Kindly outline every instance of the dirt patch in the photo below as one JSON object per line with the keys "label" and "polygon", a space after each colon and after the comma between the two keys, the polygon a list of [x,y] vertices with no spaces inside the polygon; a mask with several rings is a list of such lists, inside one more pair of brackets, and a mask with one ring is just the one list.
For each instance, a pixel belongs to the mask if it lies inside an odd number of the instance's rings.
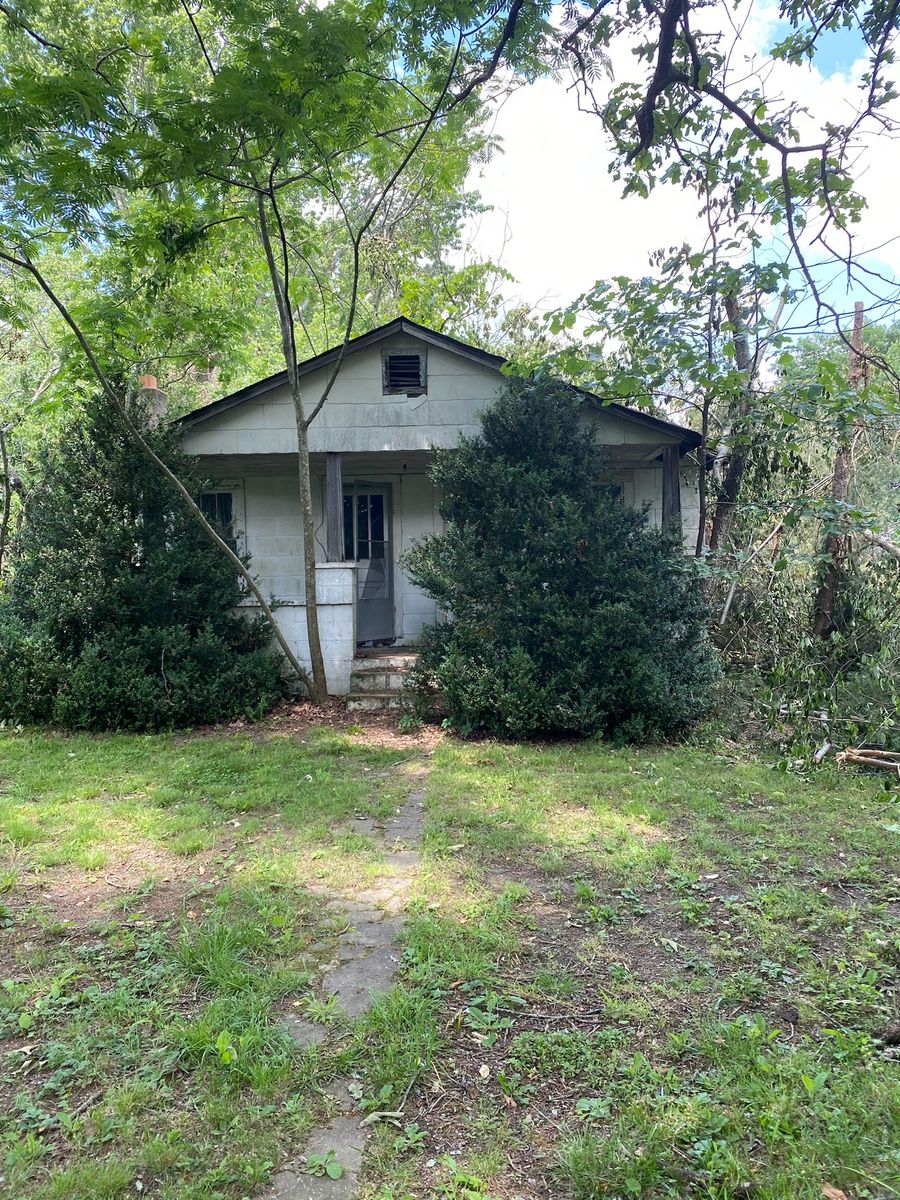
{"label": "dirt patch", "polygon": [[[672,1028],[688,1030],[710,1009],[724,966],[715,955],[721,936],[731,944],[741,939],[740,920],[723,901],[733,899],[740,886],[723,872],[703,881],[703,891],[679,890],[662,876],[644,887],[624,888],[579,860],[567,876],[544,875],[536,865],[522,859],[495,861],[483,880],[498,895],[510,883],[523,884],[529,894],[514,907],[521,924],[520,953],[503,964],[502,1000],[496,1014],[509,1023],[488,1039],[466,1014],[467,996],[460,992],[445,1010],[444,1033],[449,1049],[426,1086],[412,1095],[405,1114],[427,1131],[428,1154],[419,1183],[438,1192],[447,1177],[442,1155],[463,1162],[481,1155],[476,1113],[491,1114],[494,1143],[502,1143],[504,1163],[489,1177],[489,1195],[530,1200],[560,1192],[557,1152],[562,1129],[573,1133],[582,1128],[577,1101],[604,1093],[603,1072],[640,1049],[659,1068],[667,1064],[667,1037]],[[573,1036],[577,1045],[595,1046],[596,1068],[566,1067],[520,1071],[512,1053],[516,1039],[523,1035]],[[776,1004],[778,997],[768,995],[756,1009]]]}
{"label": "dirt patch", "polygon": [[299,737],[315,729],[326,728],[346,735],[352,741],[360,745],[417,752],[433,750],[446,736],[440,726],[424,724],[408,732],[400,732],[399,724],[403,714],[397,710],[362,712],[349,712],[343,700],[332,698],[320,707],[304,700],[282,701],[260,722],[250,722],[242,718],[226,724],[196,728],[179,736],[179,741],[189,741],[198,737],[220,736],[224,733],[242,732],[253,738],[264,739],[276,733]]}
{"label": "dirt patch", "polygon": [[216,880],[215,861],[221,857],[221,848],[203,852],[188,857],[176,855],[148,845],[136,845],[117,849],[115,863],[101,871],[84,871],[67,865],[24,876],[17,884],[16,893],[30,905],[36,905],[58,921],[73,926],[83,926],[108,916],[128,898],[128,909],[149,919],[164,920],[179,913],[189,892]]}

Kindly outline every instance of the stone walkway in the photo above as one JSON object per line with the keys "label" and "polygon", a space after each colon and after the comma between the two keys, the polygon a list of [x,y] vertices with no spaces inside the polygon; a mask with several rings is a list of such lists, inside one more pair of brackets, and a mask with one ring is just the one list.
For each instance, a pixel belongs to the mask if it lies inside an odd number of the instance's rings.
{"label": "stone walkway", "polygon": [[[367,1012],[377,996],[390,990],[400,961],[399,937],[403,927],[405,904],[418,872],[425,794],[421,788],[410,793],[402,807],[380,828],[371,818],[358,819],[341,826],[339,831],[369,834],[383,852],[384,872],[375,884],[346,897],[323,888],[312,888],[323,896],[324,905],[347,924],[339,936],[335,957],[323,968],[321,993],[335,998],[342,1013],[353,1020]],[[351,1200],[356,1192],[367,1132],[361,1125],[361,1114],[347,1079],[333,1080],[328,1089],[338,1113],[325,1125],[315,1130],[296,1161],[285,1164],[261,1200]],[[332,1031],[328,1026],[294,1013],[285,1017],[285,1024],[300,1048],[323,1043]],[[344,1172],[339,1180],[313,1176],[304,1169],[307,1156],[333,1151]],[[417,775],[422,782],[426,773],[424,767]]]}

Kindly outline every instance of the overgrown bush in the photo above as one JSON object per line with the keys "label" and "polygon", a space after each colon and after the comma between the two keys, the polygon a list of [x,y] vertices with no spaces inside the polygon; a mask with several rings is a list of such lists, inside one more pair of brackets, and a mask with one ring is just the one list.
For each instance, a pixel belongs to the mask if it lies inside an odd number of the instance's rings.
{"label": "overgrown bush", "polygon": [[[241,597],[235,570],[178,501],[156,470],[124,436],[104,402],[97,400],[69,429],[58,450],[44,458],[41,481],[31,494],[27,522],[17,540],[11,582],[0,603],[0,719],[24,723],[51,722],[68,728],[150,730],[260,714],[284,691],[279,660],[268,648],[269,635],[263,622],[244,619],[233,612]],[[202,483],[171,431],[148,430],[146,436],[188,487],[200,492]]]}
{"label": "overgrown bush", "polygon": [[[803,542],[786,569],[773,571],[768,561],[745,573],[723,637],[725,663],[735,694],[743,700],[744,719],[750,727],[763,727],[768,741],[774,738],[802,754],[829,739],[837,748],[862,742],[900,750],[900,570],[895,559],[864,543],[856,545],[846,562],[835,610],[835,628],[827,639],[812,634],[813,611],[811,598],[816,589],[816,564],[803,561]],[[806,533],[807,543],[814,542],[814,535]]]}
{"label": "overgrown bush", "polygon": [[709,709],[720,672],[706,633],[706,608],[694,566],[670,532],[647,528],[646,513],[626,507],[609,481],[603,453],[594,441],[581,394],[559,383],[516,381],[483,416],[481,436],[462,439],[458,450],[437,453],[432,476],[441,491],[445,532],[422,539],[405,558],[408,571],[447,615],[447,622],[425,632],[413,684],[422,705],[439,696],[454,727],[525,738],[545,734],[601,734],[634,741],[687,728]]}

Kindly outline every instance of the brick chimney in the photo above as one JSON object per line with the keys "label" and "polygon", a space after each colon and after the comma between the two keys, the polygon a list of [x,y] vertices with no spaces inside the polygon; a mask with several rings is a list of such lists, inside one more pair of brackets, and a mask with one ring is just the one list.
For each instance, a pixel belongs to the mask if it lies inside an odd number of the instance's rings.
{"label": "brick chimney", "polygon": [[151,428],[156,428],[165,421],[167,413],[167,398],[166,393],[159,389],[157,377],[151,374],[141,374],[139,378],[139,400],[146,414],[148,422]]}

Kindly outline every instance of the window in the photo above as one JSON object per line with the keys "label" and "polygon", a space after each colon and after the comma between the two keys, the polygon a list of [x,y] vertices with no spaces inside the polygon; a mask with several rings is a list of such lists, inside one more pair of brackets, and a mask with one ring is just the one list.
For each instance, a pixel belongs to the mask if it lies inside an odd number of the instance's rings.
{"label": "window", "polygon": [[383,357],[383,393],[403,393],[415,395],[424,393],[426,389],[426,365],[424,352],[388,353]]}
{"label": "window", "polygon": [[199,500],[199,506],[205,517],[229,545],[233,551],[237,552],[237,541],[234,523],[234,497],[232,491],[208,491],[201,493]]}
{"label": "window", "polygon": [[344,555],[346,560],[355,561],[385,558],[385,493],[374,491],[370,493],[358,492],[354,495],[345,494],[343,501],[344,535]]}

